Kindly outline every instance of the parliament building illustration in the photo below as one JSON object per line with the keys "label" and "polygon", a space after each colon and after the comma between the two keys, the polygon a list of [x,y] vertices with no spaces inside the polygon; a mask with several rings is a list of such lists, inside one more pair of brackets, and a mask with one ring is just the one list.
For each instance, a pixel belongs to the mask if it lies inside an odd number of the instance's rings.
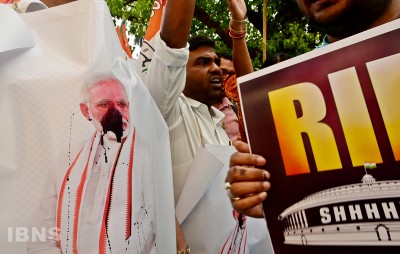
{"label": "parliament building illustration", "polygon": [[369,175],[366,170],[366,174],[362,178],[361,183],[341,186],[324,190],[308,196],[289,207],[280,214],[278,218],[284,225],[284,243],[294,245],[327,245],[360,246],[400,246],[400,180],[376,181],[373,176]]}

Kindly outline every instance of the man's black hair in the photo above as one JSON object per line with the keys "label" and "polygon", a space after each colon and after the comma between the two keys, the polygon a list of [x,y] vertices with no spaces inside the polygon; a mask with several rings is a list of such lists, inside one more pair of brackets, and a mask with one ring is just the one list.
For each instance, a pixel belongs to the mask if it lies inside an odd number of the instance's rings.
{"label": "man's black hair", "polygon": [[206,36],[202,35],[193,35],[195,36],[191,36],[188,41],[189,45],[189,51],[193,51],[202,46],[208,46],[214,48],[215,44],[215,41],[212,39]]}
{"label": "man's black hair", "polygon": [[233,59],[232,55],[226,52],[220,52],[222,53],[217,53],[217,54],[219,58],[223,58],[228,60],[233,61]]}

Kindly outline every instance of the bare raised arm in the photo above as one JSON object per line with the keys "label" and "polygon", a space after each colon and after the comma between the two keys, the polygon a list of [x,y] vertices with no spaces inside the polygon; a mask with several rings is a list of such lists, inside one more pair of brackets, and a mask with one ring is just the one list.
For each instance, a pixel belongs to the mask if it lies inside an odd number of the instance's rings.
{"label": "bare raised arm", "polygon": [[162,23],[160,35],[163,41],[171,48],[181,48],[185,47],[190,33],[190,29],[194,13],[195,4],[196,0],[168,0],[166,6],[164,15],[164,19]]}
{"label": "bare raised arm", "polygon": [[[246,40],[246,36],[237,36],[233,35],[235,36],[231,36],[233,41],[233,61],[235,70],[237,77],[253,72],[253,68],[247,45]],[[240,32],[246,30],[246,21],[245,21],[247,10],[246,5],[244,0],[227,0],[229,7],[231,15],[230,28],[236,31]]]}

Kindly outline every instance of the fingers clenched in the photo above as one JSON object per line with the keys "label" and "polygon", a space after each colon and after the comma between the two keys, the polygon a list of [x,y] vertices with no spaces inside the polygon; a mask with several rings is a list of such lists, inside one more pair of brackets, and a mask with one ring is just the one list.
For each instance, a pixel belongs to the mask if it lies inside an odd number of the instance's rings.
{"label": "fingers clenched", "polygon": [[256,195],[254,195],[235,201],[231,202],[234,209],[240,213],[248,215],[254,217],[262,217],[262,210],[260,205],[259,205],[267,196],[267,192],[263,192]]}
{"label": "fingers clenched", "polygon": [[235,183],[233,182],[252,181],[264,181],[269,180],[270,176],[269,172],[261,169],[253,168],[249,168],[241,166],[234,166],[230,168],[226,178],[226,182]]}
{"label": "fingers clenched", "polygon": [[249,145],[247,143],[240,141],[235,141],[234,144],[235,147],[238,152],[247,153],[251,152],[250,151]]}
{"label": "fingers clenched", "polygon": [[261,156],[249,153],[249,146],[248,144],[241,141],[237,141],[234,143],[235,149],[236,147],[237,152],[232,155],[230,161],[230,167],[237,165],[257,166],[261,166],[265,164],[266,160]]}
{"label": "fingers clenched", "polygon": [[256,193],[261,193],[266,191],[270,189],[271,186],[269,182],[265,181],[265,182],[254,181],[256,182],[245,182],[235,183],[231,184],[231,186],[230,191],[233,196],[243,198],[243,197],[247,197]]}
{"label": "fingers clenched", "polygon": [[237,165],[257,166],[261,166],[265,164],[266,162],[266,160],[261,156],[253,154],[236,152],[231,157],[230,161],[230,165],[231,167]]}

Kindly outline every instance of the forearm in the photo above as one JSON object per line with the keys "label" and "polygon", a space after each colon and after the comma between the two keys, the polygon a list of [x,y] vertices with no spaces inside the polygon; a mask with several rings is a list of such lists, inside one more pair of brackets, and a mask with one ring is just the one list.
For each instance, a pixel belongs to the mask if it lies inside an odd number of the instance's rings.
{"label": "forearm", "polygon": [[161,28],[161,37],[164,42],[171,48],[183,48],[186,44],[189,37],[194,11],[195,5],[195,0],[168,0],[166,6],[164,17]]}
{"label": "forearm", "polygon": [[176,239],[177,249],[178,251],[182,251],[186,250],[187,244],[187,243],[184,236],[183,232],[177,220],[178,219],[175,219],[176,223]]}
{"label": "forearm", "polygon": [[237,77],[239,77],[245,75],[254,71],[253,68],[246,41],[246,37],[242,37],[244,38],[233,39],[233,62],[235,70]]}
{"label": "forearm", "polygon": [[230,35],[233,41],[233,62],[235,70],[237,77],[253,72],[253,68],[248,49],[246,41],[247,27],[246,15],[247,11],[246,5],[244,0],[227,0],[231,15],[230,26]]}

